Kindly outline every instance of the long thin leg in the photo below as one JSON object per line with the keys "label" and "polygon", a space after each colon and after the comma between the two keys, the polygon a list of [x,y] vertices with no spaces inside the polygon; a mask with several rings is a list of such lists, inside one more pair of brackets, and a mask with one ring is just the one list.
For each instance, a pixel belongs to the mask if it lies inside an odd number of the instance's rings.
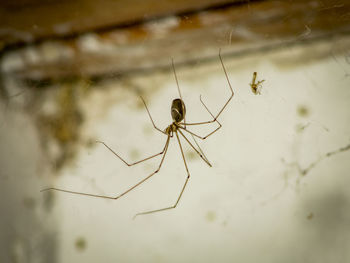
{"label": "long thin leg", "polygon": [[143,97],[140,96],[141,99],[146,109],[152,123],[155,129],[161,132],[162,133],[167,135],[166,132],[162,131],[161,129],[156,126],[153,120],[153,118],[152,118],[148,108],[143,98]]}
{"label": "long thin leg", "polygon": [[177,200],[173,206],[171,206],[155,210],[148,211],[139,213],[138,213],[133,217],[135,218],[140,215],[142,215],[154,213],[163,211],[176,208],[180,200],[188,182],[190,175],[187,165],[182,147],[177,131],[175,131],[175,132],[182,156],[185,166],[187,174],[187,177],[179,195]]}
{"label": "long thin leg", "polygon": [[[176,72],[174,62],[172,58],[172,66],[176,82],[179,94],[181,100],[183,101],[179,86],[178,80]],[[184,114],[184,124],[186,128],[186,118]]]}
{"label": "long thin leg", "polygon": [[186,123],[186,125],[196,125],[207,124],[215,122],[220,115],[231,100],[234,95],[234,91],[233,90],[225,67],[221,56],[221,48],[219,52],[219,57],[228,83],[231,93],[230,97],[229,98],[226,102],[222,108],[218,113],[213,119],[213,120],[203,122],[191,123]]}
{"label": "long thin leg", "polygon": [[170,136],[169,134],[164,148],[164,153],[160,163],[157,169],[152,173],[146,177],[130,188],[119,195],[114,197],[113,196],[109,196],[92,194],[88,193],[78,192],[67,190],[56,188],[50,187],[52,188],[47,188],[40,191],[42,192],[50,190],[58,191],[73,194],[82,195],[87,196],[100,198],[111,199],[115,200],[118,199],[126,194],[150,178],[155,174],[158,173],[162,165],[167,152],[170,138]]}
{"label": "long thin leg", "polygon": [[[186,127],[183,127],[179,125],[179,127],[192,135],[192,137],[194,136],[203,140],[207,138],[211,135],[215,133],[217,131],[222,127],[221,123],[216,119],[216,121],[219,125],[220,126],[216,128],[216,129],[209,133],[205,136],[203,137],[198,135],[194,133],[189,130],[186,129]],[[200,100],[203,105],[211,116],[214,118],[213,114],[211,112],[202,100],[200,95]],[[196,141],[195,141],[198,147],[200,148]]]}
{"label": "long thin leg", "polygon": [[[217,124],[218,122],[219,127],[218,127],[213,131],[204,137],[206,138],[213,134],[214,133],[222,127],[221,123],[216,119]],[[201,96],[200,95],[200,100],[203,105],[211,116],[215,119],[214,115],[212,113],[206,105],[202,100]]]}
{"label": "long thin leg", "polygon": [[[212,167],[211,163],[208,160],[204,154],[203,156],[201,149],[199,152],[188,139],[181,131],[182,130],[178,130],[178,131],[189,144],[202,159],[202,160],[208,164],[208,166]],[[198,144],[197,145],[198,147]]]}
{"label": "long thin leg", "polygon": [[161,152],[148,157],[143,159],[136,162],[130,163],[127,162],[120,156],[111,148],[105,143],[102,141],[97,141],[95,142],[103,144],[109,151],[110,151],[122,161],[128,166],[132,166],[140,163],[153,158],[158,156],[164,153],[165,150],[165,146]]}
{"label": "long thin leg", "polygon": [[194,136],[191,134],[191,136],[198,148],[200,152],[207,161],[209,162],[208,158],[206,156],[201,148],[198,143]]}

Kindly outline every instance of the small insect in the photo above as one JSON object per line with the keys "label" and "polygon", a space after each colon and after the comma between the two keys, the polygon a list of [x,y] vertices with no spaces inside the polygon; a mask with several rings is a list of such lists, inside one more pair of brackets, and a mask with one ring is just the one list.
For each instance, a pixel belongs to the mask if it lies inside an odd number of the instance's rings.
{"label": "small insect", "polygon": [[[182,196],[190,177],[190,173],[187,164],[180,139],[180,135],[185,140],[207,165],[211,167],[210,163],[195,139],[195,137],[204,140],[213,134],[223,126],[219,123],[218,118],[226,107],[234,95],[234,93],[221,56],[221,49],[219,52],[219,56],[228,84],[231,93],[230,96],[219,112],[214,116],[202,100],[200,95],[200,101],[210,115],[212,119],[208,121],[189,123],[185,121],[186,109],[180,90],[174,64],[172,59],[172,66],[180,98],[177,98],[172,101],[171,110],[171,114],[173,121],[165,130],[162,130],[156,126],[144,99],[141,97],[143,103],[154,128],[158,131],[166,136],[165,144],[163,148],[160,152],[138,161],[132,163],[128,163],[124,159],[105,143],[101,141],[96,141],[102,144],[118,158],[128,166],[132,166],[151,159],[158,156],[162,155],[158,168],[154,172],[147,176],[136,184],[120,194],[116,196],[112,196],[100,195],[88,193],[78,192],[56,188],[53,187],[41,190],[40,192],[52,190],[74,194],[100,198],[111,199],[116,200],[125,195],[140,185],[160,171],[162,165],[167,152],[170,140],[175,134],[180,150],[186,171],[187,176],[175,203],[168,207],[137,213],[134,217],[141,215],[149,214],[176,208]],[[219,125],[215,129],[204,136],[198,135],[187,128],[187,126],[202,125],[208,124],[216,122]],[[197,148],[192,144],[185,134],[192,136]]]}
{"label": "small insect", "polygon": [[248,85],[252,86],[251,87],[252,92],[256,95],[258,94],[262,94],[260,92],[262,87],[262,83],[266,80],[259,81],[256,83],[255,83],[257,75],[257,72],[254,72],[253,74],[252,83]]}

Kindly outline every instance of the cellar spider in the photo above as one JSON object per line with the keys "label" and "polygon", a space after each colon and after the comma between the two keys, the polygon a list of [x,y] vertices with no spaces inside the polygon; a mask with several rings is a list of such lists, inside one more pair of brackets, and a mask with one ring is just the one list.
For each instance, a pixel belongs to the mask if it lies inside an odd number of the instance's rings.
{"label": "cellar spider", "polygon": [[257,72],[254,72],[253,75],[252,83],[248,85],[252,86],[251,87],[252,92],[256,95],[258,94],[262,94],[260,92],[262,87],[262,83],[266,80],[259,81],[256,83]]}
{"label": "cellar spider", "polygon": [[[158,168],[149,175],[122,193],[116,196],[99,195],[95,194],[71,191],[52,187],[41,190],[41,192],[51,190],[86,196],[101,198],[116,200],[125,195],[140,185],[160,171],[162,165],[167,152],[170,140],[173,136],[175,134],[180,150],[186,171],[187,175],[186,179],[175,204],[168,207],[137,213],[134,217],[141,215],[149,214],[176,208],[182,196],[190,177],[190,174],[184,154],[181,142],[179,136],[180,135],[200,157],[207,165],[211,167],[210,163],[199,146],[194,137],[204,140],[213,134],[222,127],[221,123],[217,120],[234,95],[234,93],[221,56],[221,51],[220,49],[219,54],[220,61],[228,83],[229,88],[231,93],[229,98],[215,117],[201,99],[200,95],[200,100],[203,105],[212,118],[211,120],[202,122],[188,123],[185,122],[186,109],[180,90],[174,64],[172,59],[172,66],[180,98],[177,98],[172,101],[171,110],[171,114],[173,121],[165,130],[162,130],[156,126],[148,108],[143,98],[141,97],[143,103],[154,128],[166,136],[166,141],[164,147],[160,152],[138,161],[131,163],[126,161],[103,141],[96,141],[103,145],[124,163],[128,166],[132,166],[151,159],[158,156],[162,155]],[[201,136],[187,129],[187,126],[201,125],[213,123],[216,122],[218,127],[204,136]],[[198,149],[191,143],[184,133],[189,134],[193,139]]]}

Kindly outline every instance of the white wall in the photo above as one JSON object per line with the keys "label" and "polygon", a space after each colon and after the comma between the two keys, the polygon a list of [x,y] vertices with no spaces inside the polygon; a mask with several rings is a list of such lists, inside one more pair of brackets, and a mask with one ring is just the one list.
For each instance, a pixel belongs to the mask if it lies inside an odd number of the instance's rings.
{"label": "white wall", "polygon": [[[305,46],[288,47],[275,51],[255,53],[243,58],[231,57],[223,52],[223,57],[235,94],[234,98],[219,118],[223,128],[200,144],[212,164],[212,169],[190,152],[190,148],[183,142],[191,177],[178,207],[172,210],[133,218],[135,213],[164,207],[174,204],[185,180],[186,173],[176,140],[173,138],[161,170],[151,179],[118,200],[114,201],[56,192],[54,213],[57,224],[54,228],[58,242],[58,262],[299,262],[345,262],[350,259],[349,200],[349,151],[333,152],[350,145],[350,112],[349,65],[344,53],[339,53],[350,39],[334,39]],[[93,88],[89,96],[82,101],[85,119],[82,138],[102,140],[128,160],[136,160],[161,151],[167,137],[154,130],[136,91],[138,89],[143,93],[155,122],[163,129],[171,122],[170,109],[171,101],[178,96],[173,73],[169,72],[132,76],[122,81],[110,81]],[[118,195],[155,170],[160,158],[129,168],[99,144],[89,148],[82,146],[74,166],[67,167],[51,183],[60,188],[97,194]],[[199,102],[199,93],[214,113],[218,112],[229,95],[228,85],[218,57],[214,62],[176,68],[182,93],[187,108],[187,122],[204,121],[210,117]],[[264,79],[261,95],[253,95],[249,86],[254,71],[258,71],[258,79]],[[1,147],[3,164],[13,159],[20,163],[27,158],[19,153],[13,158]],[[298,167],[305,169],[321,158],[303,177]],[[203,135],[214,126],[192,129]],[[82,238],[87,246],[77,250],[76,241]],[[303,107],[308,111],[303,117],[297,112]],[[36,201],[46,197],[35,192]],[[41,182],[41,188],[47,187],[47,179]],[[11,139],[14,146],[18,144],[18,137]],[[6,124],[8,129],[14,125],[11,121]],[[51,217],[45,213],[44,220]],[[27,134],[27,128],[23,128],[23,133]],[[26,148],[22,142],[18,147]]]}

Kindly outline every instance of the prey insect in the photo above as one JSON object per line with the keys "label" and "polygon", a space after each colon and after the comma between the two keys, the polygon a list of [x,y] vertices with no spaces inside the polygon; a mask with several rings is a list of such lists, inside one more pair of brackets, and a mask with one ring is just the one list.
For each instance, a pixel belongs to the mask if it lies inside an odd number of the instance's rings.
{"label": "prey insect", "polygon": [[[207,165],[211,167],[210,163],[199,146],[195,138],[204,140],[219,130],[222,126],[218,119],[218,118],[229,103],[234,95],[234,93],[221,56],[221,51],[219,51],[219,56],[221,64],[227,80],[230,92],[230,96],[217,114],[214,116],[205,104],[200,95],[200,100],[202,104],[211,117],[210,120],[201,122],[187,123],[185,119],[186,109],[180,90],[174,64],[172,59],[172,66],[180,98],[177,98],[172,101],[171,110],[171,114],[173,122],[163,130],[162,130],[156,126],[144,99],[141,97],[143,103],[154,128],[158,131],[166,136],[165,144],[163,148],[160,152],[138,161],[131,163],[126,161],[117,153],[105,143],[102,141],[96,141],[103,145],[124,163],[128,166],[132,166],[154,158],[158,156],[162,156],[157,169],[136,184],[120,194],[116,196],[110,196],[79,192],[50,187],[41,191],[48,191],[50,190],[63,192],[73,194],[108,199],[116,200],[125,195],[142,184],[160,171],[161,168],[168,150],[169,143],[171,138],[176,137],[182,157],[187,175],[187,176],[175,203],[170,206],[158,209],[137,213],[134,217],[141,215],[149,214],[159,212],[176,208],[182,196],[190,178],[190,174],[184,153],[180,137],[186,141],[189,145],[200,157]],[[219,126],[204,136],[199,135],[188,129],[189,126],[202,125],[210,124],[215,122]],[[197,147],[197,149],[186,136],[187,135],[192,137]]]}
{"label": "prey insect", "polygon": [[256,83],[257,72],[254,72],[253,74],[252,83],[249,84],[251,87],[252,92],[256,95],[258,94],[262,94],[259,92],[261,92],[262,84],[265,80],[259,81]]}

